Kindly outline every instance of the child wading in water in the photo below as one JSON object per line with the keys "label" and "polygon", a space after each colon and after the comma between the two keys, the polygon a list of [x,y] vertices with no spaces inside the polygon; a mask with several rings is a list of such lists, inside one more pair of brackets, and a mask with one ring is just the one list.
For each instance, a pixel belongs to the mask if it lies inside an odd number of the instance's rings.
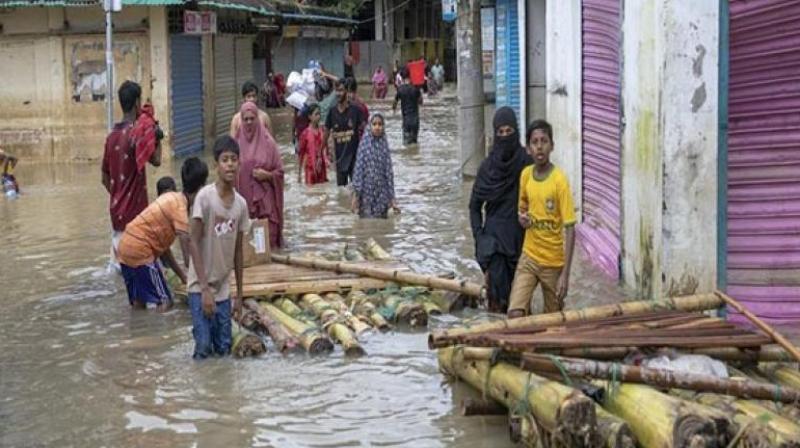
{"label": "child wading in water", "polygon": [[369,128],[364,134],[357,152],[352,184],[353,190],[351,207],[353,212],[364,218],[387,218],[390,207],[397,213],[401,212],[396,203],[392,163],[388,143],[384,131],[384,117],[375,113],[369,122]]}
{"label": "child wading in water", "polygon": [[526,136],[528,153],[534,160],[534,164],[527,167],[520,173],[519,202],[519,222],[525,230],[523,252],[518,262],[510,296],[509,318],[522,317],[529,313],[532,295],[538,284],[542,285],[544,300],[544,313],[562,311],[567,293],[575,239],[574,225],[576,221],[571,191],[565,173],[550,162],[550,155],[554,147],[551,124],[543,120],[536,120],[530,126]]}
{"label": "child wading in water", "polygon": [[302,183],[302,177],[303,169],[305,169],[305,184],[313,184],[327,182],[327,167],[329,163],[327,156],[326,143],[324,140],[324,132],[320,126],[321,116],[321,112],[318,105],[314,104],[309,106],[308,113],[310,124],[304,130],[300,136],[298,172],[298,183]]}
{"label": "child wading in water", "polygon": [[[197,193],[192,210],[191,239],[199,248],[200,256],[192,259],[189,271],[188,296],[193,324],[193,334],[195,342],[194,359],[203,359],[213,354],[226,355],[230,352],[232,341],[231,315],[240,315],[242,304],[242,248],[243,234],[250,226],[247,203],[243,197],[235,191],[239,167],[239,147],[236,141],[228,135],[216,140],[213,150],[217,174],[216,183],[205,186]],[[229,286],[231,271],[235,271],[237,297],[232,303]]]}

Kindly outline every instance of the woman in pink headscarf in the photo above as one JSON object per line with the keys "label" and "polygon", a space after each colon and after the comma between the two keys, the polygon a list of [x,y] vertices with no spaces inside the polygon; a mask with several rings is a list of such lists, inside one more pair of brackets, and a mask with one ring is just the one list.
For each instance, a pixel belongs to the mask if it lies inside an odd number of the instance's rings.
{"label": "woman in pink headscarf", "polygon": [[383,68],[379,65],[374,73],[372,78],[373,88],[373,98],[384,99],[387,93],[388,87],[387,83],[388,83],[387,75]]}
{"label": "woman in pink headscarf", "polygon": [[259,120],[257,106],[251,102],[245,102],[241,108],[242,124],[237,134],[236,139],[240,148],[240,167],[237,190],[247,201],[250,219],[269,219],[270,247],[275,248],[282,246],[284,187],[284,172],[281,157],[276,142]]}

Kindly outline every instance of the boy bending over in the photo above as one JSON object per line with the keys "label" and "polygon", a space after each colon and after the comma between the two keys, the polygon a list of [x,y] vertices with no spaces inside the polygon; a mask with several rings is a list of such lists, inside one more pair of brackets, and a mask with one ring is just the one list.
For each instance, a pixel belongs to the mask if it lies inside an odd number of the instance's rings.
{"label": "boy bending over", "polygon": [[527,150],[535,163],[522,170],[520,177],[519,202],[519,220],[525,231],[523,250],[516,269],[510,296],[509,318],[521,317],[530,313],[530,302],[537,285],[541,284],[544,298],[544,313],[562,311],[567,293],[574,246],[574,225],[576,221],[571,191],[565,173],[550,162],[550,155],[554,148],[551,125],[543,120],[536,120],[529,127],[527,133]]}

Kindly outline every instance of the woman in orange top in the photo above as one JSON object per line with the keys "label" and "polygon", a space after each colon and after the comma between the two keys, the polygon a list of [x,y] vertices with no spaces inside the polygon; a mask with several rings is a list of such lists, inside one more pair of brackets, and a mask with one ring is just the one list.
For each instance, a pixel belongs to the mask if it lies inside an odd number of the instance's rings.
{"label": "woman in orange top", "polygon": [[176,238],[180,238],[181,244],[185,249],[184,253],[199,254],[197,247],[192,243],[189,235],[188,212],[199,189],[205,185],[208,173],[206,164],[195,157],[185,160],[182,169],[183,193],[168,192],[161,195],[126,226],[117,249],[117,256],[125,283],[130,304],[135,308],[142,309],[149,303],[155,304],[161,312],[171,308],[172,298],[165,279],[156,259],[162,258],[169,267],[174,270],[183,283],[186,284],[186,275],[182,266],[177,263],[171,251],[170,247]]}

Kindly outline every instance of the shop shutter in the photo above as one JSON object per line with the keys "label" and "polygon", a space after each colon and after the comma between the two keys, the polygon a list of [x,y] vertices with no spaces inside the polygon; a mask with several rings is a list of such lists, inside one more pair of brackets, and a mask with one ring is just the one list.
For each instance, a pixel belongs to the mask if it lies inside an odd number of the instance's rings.
{"label": "shop shutter", "polygon": [[246,37],[237,37],[235,40],[235,59],[236,75],[236,88],[240,98],[242,84],[247,81],[253,81],[253,44],[254,40],[252,36],[248,36]]}
{"label": "shop shutter", "polygon": [[800,24],[800,1],[754,1],[732,0],[730,6],[728,129],[727,205],[727,292],[760,317],[778,323],[800,323]]}
{"label": "shop shutter", "polygon": [[176,34],[170,36],[171,100],[171,106],[172,132],[170,137],[175,156],[184,156],[203,151],[203,88],[202,84],[203,76],[201,37]]}
{"label": "shop shutter", "polygon": [[228,133],[230,128],[230,121],[235,113],[238,102],[238,90],[236,84],[235,53],[234,36],[218,34],[214,38],[214,91],[215,111],[216,135],[220,136]]}
{"label": "shop shutter", "polygon": [[620,209],[621,193],[620,170],[620,143],[621,139],[620,112],[620,67],[621,25],[620,0],[583,0],[582,7],[582,197],[583,220],[578,227],[579,242],[594,263],[615,280],[619,278],[620,242]]}

